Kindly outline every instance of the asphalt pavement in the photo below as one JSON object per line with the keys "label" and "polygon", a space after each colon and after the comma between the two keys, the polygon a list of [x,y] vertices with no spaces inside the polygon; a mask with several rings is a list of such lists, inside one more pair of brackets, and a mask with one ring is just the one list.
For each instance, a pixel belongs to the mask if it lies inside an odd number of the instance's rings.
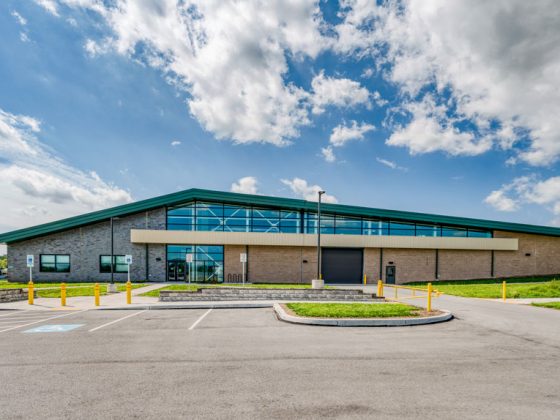
{"label": "asphalt pavement", "polygon": [[[0,318],[0,419],[146,418],[154,419],[197,418],[279,418],[388,418],[557,419],[560,412],[559,348],[557,340],[560,313],[536,307],[520,313],[527,307],[474,300],[457,300],[439,297],[436,305],[457,311],[457,319],[446,323],[413,327],[377,328],[344,328],[295,325],[277,321],[271,309],[222,309],[74,311],[0,311]],[[548,326],[534,326],[539,318]]]}

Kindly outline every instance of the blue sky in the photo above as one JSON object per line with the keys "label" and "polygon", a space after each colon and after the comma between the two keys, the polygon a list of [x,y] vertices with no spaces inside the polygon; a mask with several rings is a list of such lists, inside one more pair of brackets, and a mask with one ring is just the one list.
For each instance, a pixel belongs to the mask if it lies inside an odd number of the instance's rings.
{"label": "blue sky", "polygon": [[231,3],[226,1],[182,2],[171,1],[7,0],[0,4],[0,174],[2,180],[0,232],[192,187],[311,199],[320,185],[338,203],[540,224],[560,223],[560,178],[558,174],[560,150],[560,37],[559,6],[553,2],[533,4],[519,1],[471,2],[428,1],[408,3],[281,1]]}

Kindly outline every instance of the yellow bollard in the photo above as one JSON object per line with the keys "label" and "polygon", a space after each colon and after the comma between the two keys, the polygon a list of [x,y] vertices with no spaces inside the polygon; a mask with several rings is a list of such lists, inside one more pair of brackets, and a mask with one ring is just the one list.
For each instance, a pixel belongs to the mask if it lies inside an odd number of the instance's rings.
{"label": "yellow bollard", "polygon": [[428,283],[428,287],[427,302],[427,311],[431,313],[432,307],[431,303],[432,299],[432,284],[430,283]]}
{"label": "yellow bollard", "polygon": [[61,283],[61,306],[66,306],[66,285],[65,283]]}
{"label": "yellow bollard", "polygon": [[506,301],[506,281],[503,281],[502,286],[502,297],[503,301]]}
{"label": "yellow bollard", "polygon": [[383,284],[381,280],[378,280],[377,291],[377,297],[382,297],[383,295]]}
{"label": "yellow bollard", "polygon": [[100,306],[100,287],[98,283],[95,283],[94,288],[95,306]]}
{"label": "yellow bollard", "polygon": [[132,286],[130,281],[129,280],[126,284],[126,300],[127,304],[131,304],[132,303],[131,294]]}
{"label": "yellow bollard", "polygon": [[34,284],[32,280],[30,280],[28,284],[28,303],[29,305],[33,305],[34,303]]}
{"label": "yellow bollard", "polygon": [[363,281],[363,282],[364,287],[367,283],[367,279],[366,274],[364,274]]}

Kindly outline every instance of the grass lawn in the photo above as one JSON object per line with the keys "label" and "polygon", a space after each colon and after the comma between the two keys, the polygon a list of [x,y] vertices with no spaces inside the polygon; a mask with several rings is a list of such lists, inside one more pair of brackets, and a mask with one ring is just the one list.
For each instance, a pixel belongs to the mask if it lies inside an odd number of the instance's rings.
{"label": "grass lawn", "polygon": [[365,304],[363,303],[289,303],[285,305],[299,316],[310,317],[337,318],[376,318],[399,317],[416,317],[422,309],[405,304],[395,303]]}
{"label": "grass lawn", "polygon": [[[272,289],[276,289],[299,288],[304,289],[311,288],[311,284],[244,284],[246,285],[238,284],[178,284],[166,286],[143,294],[140,296],[159,297],[161,290],[186,291],[195,292],[202,287],[245,287],[249,288]],[[325,288],[329,288],[327,285]]]}
{"label": "grass lawn", "polygon": [[[502,280],[495,280],[442,282],[433,282],[433,287],[439,291],[446,294],[464,297],[493,298],[502,298]],[[521,282],[513,282],[519,279],[512,279],[507,281],[506,294],[508,298],[537,298],[560,297],[560,280],[552,280],[544,282],[537,282],[537,280]],[[425,286],[426,283],[412,283],[415,285],[420,285]]]}
{"label": "grass lawn", "polygon": [[[94,285],[90,283],[86,286],[74,287],[68,287],[66,291],[67,293],[67,297],[86,296],[94,296]],[[55,289],[45,290],[37,290],[38,297],[59,298],[60,296],[60,287]],[[100,284],[100,295],[107,295],[107,284]],[[126,285],[123,283],[119,283],[117,286],[117,291],[122,292],[126,291]],[[135,284],[132,284],[132,289],[134,289],[146,286],[146,284],[139,283]]]}
{"label": "grass lawn", "polygon": [[[94,283],[67,283],[67,297],[84,296],[94,296]],[[34,287],[39,297],[60,298],[60,283],[34,283]],[[28,283],[9,283],[4,281],[0,281],[0,288],[28,288]],[[100,295],[107,295],[107,283],[100,283]],[[126,283],[117,283],[117,290],[121,292],[126,290]],[[133,283],[132,286],[133,289],[146,286],[146,284],[140,283]]]}
{"label": "grass lawn", "polygon": [[533,306],[548,308],[560,310],[560,302],[548,302],[544,303],[532,303]]}

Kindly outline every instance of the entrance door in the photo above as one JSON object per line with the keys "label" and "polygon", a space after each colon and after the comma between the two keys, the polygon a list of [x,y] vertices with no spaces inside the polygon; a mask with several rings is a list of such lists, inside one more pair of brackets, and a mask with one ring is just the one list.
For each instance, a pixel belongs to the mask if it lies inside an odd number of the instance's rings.
{"label": "entrance door", "polygon": [[361,284],[362,280],[363,254],[363,250],[358,248],[322,248],[322,270],[323,277],[326,283]]}
{"label": "entrance door", "polygon": [[388,265],[387,267],[386,265],[386,284],[396,284],[396,266],[392,265]]}
{"label": "entrance door", "polygon": [[168,261],[168,281],[185,281],[188,274],[188,270],[184,261]]}

